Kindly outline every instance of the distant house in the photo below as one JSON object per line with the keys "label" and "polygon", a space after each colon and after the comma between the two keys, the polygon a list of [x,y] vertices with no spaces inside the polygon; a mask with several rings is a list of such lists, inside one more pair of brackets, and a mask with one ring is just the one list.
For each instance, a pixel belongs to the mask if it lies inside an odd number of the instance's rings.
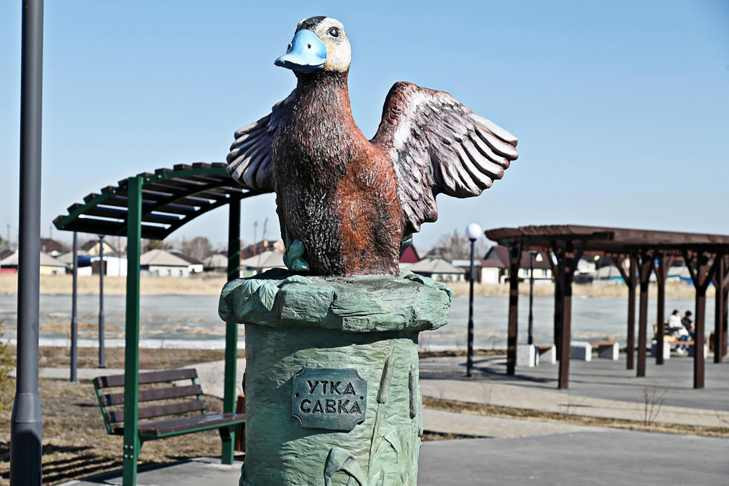
{"label": "distant house", "polygon": [[421,259],[418,251],[416,247],[411,243],[401,248],[399,262],[402,264],[413,264],[417,263]]}
{"label": "distant house", "polygon": [[59,241],[54,239],[48,238],[41,238],[40,242],[41,246],[41,251],[55,258],[65,253],[69,250],[66,245]]}
{"label": "distant house", "polygon": [[188,277],[191,272],[189,263],[185,260],[165,250],[155,249],[142,254],[140,258],[140,269],[147,274],[158,276]]}
{"label": "distant house", "polygon": [[203,267],[204,271],[221,272],[227,272],[228,259],[227,255],[223,254],[213,254],[203,260]]}
{"label": "distant house", "polygon": [[[481,283],[500,284],[504,283],[508,280],[509,256],[509,250],[506,246],[495,245],[488,250],[484,259],[481,263]],[[547,259],[550,258],[549,253],[539,252],[536,253],[534,259],[530,262],[531,258],[529,252],[525,251],[522,254],[518,276],[520,280],[527,280],[530,276],[530,263],[533,264],[535,282],[551,282],[552,276],[551,267]]]}
{"label": "distant house", "polygon": [[202,273],[204,269],[204,265],[203,262],[193,257],[185,255],[181,252],[177,251],[170,251],[170,253],[188,262],[191,274]]}
{"label": "distant house", "polygon": [[[100,247],[98,239],[93,239],[85,242],[80,246],[80,250],[91,256],[98,256],[100,252]],[[108,241],[108,237],[103,239],[104,245],[104,256],[118,256],[120,252]]]}
{"label": "distant house", "polygon": [[[65,274],[66,270],[65,264],[57,260],[44,252],[40,252],[40,275],[61,275]],[[0,273],[17,273],[19,264],[19,253],[17,250],[0,261]]]}
{"label": "distant house", "polygon": [[425,258],[416,263],[409,266],[408,269],[414,273],[429,277],[442,282],[456,282],[465,280],[465,274],[463,270],[440,258]]}
{"label": "distant house", "polygon": [[286,268],[283,259],[283,252],[277,251],[265,251],[259,254],[241,261],[241,267],[244,271],[260,273],[261,272],[273,268]]}

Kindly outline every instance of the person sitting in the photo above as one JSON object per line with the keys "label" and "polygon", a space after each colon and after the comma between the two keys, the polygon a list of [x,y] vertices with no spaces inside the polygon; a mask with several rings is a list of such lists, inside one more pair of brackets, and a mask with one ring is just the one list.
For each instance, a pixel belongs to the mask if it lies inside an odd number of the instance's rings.
{"label": "person sitting", "polygon": [[677,335],[680,329],[684,329],[682,324],[680,314],[678,309],[674,309],[669,318],[668,322],[668,326],[667,333],[673,335]]}
{"label": "person sitting", "polygon": [[688,310],[687,310],[684,315],[685,316],[681,319],[681,323],[690,336],[693,337],[693,329],[692,312]]}

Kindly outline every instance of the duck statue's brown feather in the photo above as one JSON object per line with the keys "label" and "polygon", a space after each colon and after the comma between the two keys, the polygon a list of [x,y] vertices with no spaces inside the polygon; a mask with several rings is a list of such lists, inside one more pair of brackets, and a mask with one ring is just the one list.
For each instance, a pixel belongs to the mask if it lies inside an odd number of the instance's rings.
{"label": "duck statue's brown feather", "polygon": [[[386,99],[380,125],[373,139],[369,141],[357,127],[352,116],[347,84],[349,45],[340,23],[328,17],[313,17],[299,23],[293,45],[279,63],[293,69],[298,79],[297,87],[286,99],[274,106],[271,113],[237,132],[227,158],[230,174],[244,186],[259,191],[275,191],[282,235],[289,250],[295,242],[303,245],[304,255],[299,255],[298,268],[319,275],[397,274],[401,240],[420,230],[421,223],[437,220],[436,195],[442,193],[456,197],[476,196],[502,176],[511,161],[517,159],[516,138],[491,122],[475,114],[447,93],[418,87],[412,83],[398,82],[392,87]],[[318,37],[326,48],[326,56],[320,67],[311,67],[318,60],[307,52],[296,58],[297,39],[315,51]]]}

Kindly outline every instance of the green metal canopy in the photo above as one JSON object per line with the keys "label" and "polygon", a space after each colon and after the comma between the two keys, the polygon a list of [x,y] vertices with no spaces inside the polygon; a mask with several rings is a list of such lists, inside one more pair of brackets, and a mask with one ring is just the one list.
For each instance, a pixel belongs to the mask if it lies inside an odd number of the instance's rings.
{"label": "green metal canopy", "polygon": [[[213,209],[227,205],[229,213],[228,236],[228,281],[239,277],[241,200],[262,193],[243,189],[229,176],[224,163],[177,164],[172,168],[157,169],[154,173],[142,173],[120,181],[118,185],[104,187],[100,192],[87,195],[81,203],[70,205],[67,215],[58,216],[53,223],[60,230],[127,237],[127,269],[125,322],[123,486],[135,486],[137,471],[136,464],[142,444],[139,433],[139,348],[141,315],[140,302],[140,272],[141,238],[161,240],[188,222]],[[235,410],[237,373],[236,374],[237,323],[228,321],[225,325],[225,357],[223,413],[231,413]],[[221,434],[223,463],[232,465],[235,430],[229,429],[225,434]]]}
{"label": "green metal canopy", "polygon": [[[141,173],[137,177],[143,178],[141,234],[142,238],[157,240],[163,239],[182,226],[201,215],[233,201],[257,195],[262,193],[241,188],[229,175],[223,163],[200,163],[178,164],[171,168],[160,168],[151,173]],[[129,198],[129,179],[123,179],[115,186],[106,186],[96,193],[89,194],[83,198],[83,202],[68,206],[68,214],[57,216],[53,222],[56,229],[103,235],[126,236]]]}

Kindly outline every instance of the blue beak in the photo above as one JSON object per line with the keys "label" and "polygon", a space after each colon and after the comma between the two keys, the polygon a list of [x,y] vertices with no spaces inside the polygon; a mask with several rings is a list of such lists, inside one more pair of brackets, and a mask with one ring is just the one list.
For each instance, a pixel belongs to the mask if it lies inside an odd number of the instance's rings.
{"label": "blue beak", "polygon": [[297,32],[287,50],[286,54],[276,59],[274,64],[297,72],[310,73],[322,69],[326,61],[327,54],[327,50],[324,44],[312,30],[302,29]]}

